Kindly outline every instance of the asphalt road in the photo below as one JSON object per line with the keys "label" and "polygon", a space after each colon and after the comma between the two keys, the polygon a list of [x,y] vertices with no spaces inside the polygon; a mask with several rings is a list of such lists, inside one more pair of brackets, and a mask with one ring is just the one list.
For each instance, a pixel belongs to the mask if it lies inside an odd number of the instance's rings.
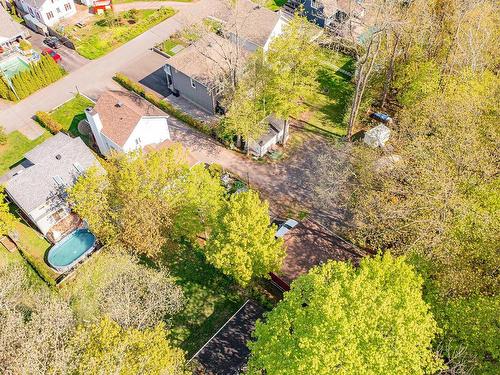
{"label": "asphalt road", "polygon": [[69,99],[79,91],[92,96],[97,96],[104,90],[117,87],[112,78],[114,74],[136,64],[139,66],[147,57],[150,48],[168,38],[171,34],[199,21],[214,12],[217,8],[223,4],[220,0],[202,0],[192,3],[167,3],[178,10],[177,14],[152,28],[137,37],[100,58],[75,67],[69,74],[60,80],[25,99],[0,111],[0,122],[8,132],[19,130],[30,138],[34,138],[42,132],[39,126],[33,121],[32,117],[37,110],[50,110]]}

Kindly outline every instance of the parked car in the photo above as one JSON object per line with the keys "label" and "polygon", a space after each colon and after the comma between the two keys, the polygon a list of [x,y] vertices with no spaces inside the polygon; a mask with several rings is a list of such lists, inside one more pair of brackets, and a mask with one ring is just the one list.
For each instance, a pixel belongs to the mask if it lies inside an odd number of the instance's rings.
{"label": "parked car", "polygon": [[298,225],[298,222],[292,219],[287,219],[285,222],[281,223],[278,227],[278,229],[275,235],[276,238],[281,238],[285,236],[288,232]]}
{"label": "parked car", "polygon": [[370,117],[375,120],[384,123],[388,123],[393,120],[392,119],[389,115],[385,113],[375,112],[370,114]]}
{"label": "parked car", "polygon": [[61,43],[57,37],[51,36],[53,37],[48,37],[43,40],[43,43],[47,45],[52,48],[56,49],[60,47],[61,45]]}
{"label": "parked car", "polygon": [[45,48],[42,52],[43,55],[48,55],[52,57],[56,63],[60,63],[62,61],[62,57],[57,53],[53,50],[49,48]]}

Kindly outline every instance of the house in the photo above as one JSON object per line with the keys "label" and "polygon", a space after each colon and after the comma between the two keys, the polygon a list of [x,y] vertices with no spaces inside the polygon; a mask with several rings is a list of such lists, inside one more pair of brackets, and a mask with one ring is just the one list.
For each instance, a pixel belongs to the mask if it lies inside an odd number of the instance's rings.
{"label": "house", "polygon": [[0,6],[0,48],[5,49],[3,50],[10,48],[13,43],[15,43],[21,39],[28,38],[29,34],[18,22],[14,21],[10,15],[7,10]]}
{"label": "house", "polygon": [[46,236],[52,228],[71,214],[71,210],[66,201],[66,189],[72,185],[80,175],[91,166],[101,167],[95,156],[80,138],[72,138],[63,133],[59,133],[45,141],[24,155],[24,160],[1,178],[8,196],[22,212],[24,217],[30,221]]}
{"label": "house", "polygon": [[226,37],[236,43],[237,42],[248,50],[253,52],[260,48],[267,50],[272,39],[281,33],[287,20],[282,16],[280,12],[274,12],[249,0],[240,0],[235,3],[234,7],[228,4],[211,18],[222,23],[222,30]]}
{"label": "house", "polygon": [[92,13],[97,14],[101,14],[105,12],[107,10],[112,10],[113,8],[112,4],[112,0],[81,0],[81,3],[89,7]]}
{"label": "house", "polygon": [[42,23],[50,27],[56,24],[62,20],[76,14],[76,8],[73,0],[15,0],[17,7],[22,11],[29,14]]}
{"label": "house", "polygon": [[365,0],[288,0],[284,7],[284,11],[291,13],[298,11],[301,7],[304,14],[310,21],[339,35],[345,35],[350,20],[350,25],[357,35],[361,32],[361,22],[364,17],[366,12],[365,5]]}
{"label": "house", "polygon": [[230,65],[238,63],[240,68],[242,68],[249,52],[238,47],[229,40],[214,34],[210,34],[200,39],[167,60],[164,70],[167,78],[167,85],[174,95],[181,96],[210,114],[220,113],[222,109],[220,101],[225,79],[229,72],[225,70]]}
{"label": "house", "polygon": [[119,91],[108,91],[101,95],[93,107],[89,107],[85,111],[94,139],[102,155],[107,155],[111,150],[127,152],[150,145],[159,144],[170,139],[170,134],[167,120],[168,116],[162,111],[134,93]]}
{"label": "house", "polygon": [[272,116],[268,116],[264,121],[268,126],[268,131],[258,140],[249,142],[248,146],[252,154],[259,157],[263,157],[274,145],[283,143],[284,131],[285,126],[284,121],[276,118]]}

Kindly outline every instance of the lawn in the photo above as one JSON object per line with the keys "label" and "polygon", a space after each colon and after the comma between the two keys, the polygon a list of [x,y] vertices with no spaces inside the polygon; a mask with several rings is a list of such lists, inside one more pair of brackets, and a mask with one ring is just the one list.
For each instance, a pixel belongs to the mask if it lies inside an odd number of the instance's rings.
{"label": "lawn", "polygon": [[192,248],[186,248],[165,256],[165,262],[178,285],[182,287],[186,303],[183,309],[173,318],[170,333],[171,338],[176,345],[188,352],[188,359],[211,338],[217,331],[238,309],[244,302],[244,298],[232,280],[227,277],[205,262],[202,255]]}
{"label": "lawn", "polygon": [[309,97],[305,103],[309,109],[298,118],[304,123],[304,129],[313,132],[330,137],[337,137],[346,135],[347,125],[347,114],[353,93],[354,87],[349,76],[341,72],[339,68],[350,73],[354,71],[354,61],[350,57],[328,50],[323,50],[323,61],[320,69],[318,73],[318,80],[320,84],[320,90],[313,92],[310,98]]}
{"label": "lawn", "polygon": [[265,4],[265,6],[269,9],[273,11],[278,11],[285,3],[286,5],[287,0],[267,0]]}
{"label": "lawn", "polygon": [[86,144],[89,144],[89,136],[81,134],[78,130],[78,125],[80,121],[86,118],[84,111],[87,107],[92,106],[94,103],[82,95],[76,95],[73,99],[63,104],[51,112],[52,117],[56,120],[63,126],[63,130],[75,137],[79,136],[84,140]]}
{"label": "lawn", "polygon": [[18,245],[19,246],[24,257],[33,268],[39,275],[43,279],[51,285],[55,285],[55,281],[58,275],[55,271],[50,268],[45,261],[45,256],[51,245],[45,238],[34,229],[28,225],[25,221],[20,218],[17,207],[11,203],[9,206],[10,210],[16,217],[20,219],[15,225],[14,231],[19,236],[15,240]]}
{"label": "lawn", "polygon": [[186,43],[180,39],[175,38],[171,38],[166,40],[160,45],[160,49],[164,52],[170,56],[174,56],[178,52],[172,50],[176,47],[181,46],[186,47]]}
{"label": "lawn", "polygon": [[40,137],[32,141],[27,138],[17,130],[7,135],[7,140],[6,144],[0,146],[0,175],[4,174],[9,168],[15,165],[22,160],[24,154],[51,136],[46,130]]}
{"label": "lawn", "polygon": [[65,33],[74,43],[78,53],[87,58],[92,59],[98,58],[136,37],[147,30],[175,14],[175,10],[169,7],[166,7],[154,10],[138,10],[122,12],[115,14],[111,19],[105,15],[96,17],[94,22],[88,24],[82,28],[67,29]]}

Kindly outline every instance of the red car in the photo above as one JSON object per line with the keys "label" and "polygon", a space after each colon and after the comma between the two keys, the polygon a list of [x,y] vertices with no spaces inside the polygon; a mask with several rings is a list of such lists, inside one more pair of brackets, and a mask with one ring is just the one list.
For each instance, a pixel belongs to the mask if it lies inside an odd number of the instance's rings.
{"label": "red car", "polygon": [[50,55],[54,60],[54,61],[58,63],[62,61],[62,59],[60,55],[53,50],[49,48],[44,48],[42,52],[43,55]]}

